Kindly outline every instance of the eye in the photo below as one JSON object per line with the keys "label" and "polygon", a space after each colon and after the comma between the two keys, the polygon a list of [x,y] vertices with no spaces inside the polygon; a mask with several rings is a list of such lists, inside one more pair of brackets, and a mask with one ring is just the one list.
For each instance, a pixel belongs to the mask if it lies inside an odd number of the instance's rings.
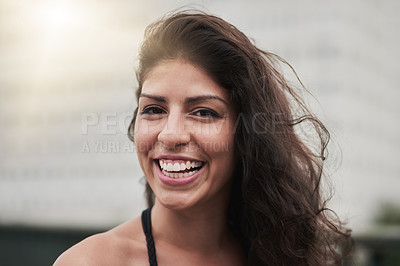
{"label": "eye", "polygon": [[162,108],[157,106],[146,106],[141,112],[140,114],[143,115],[154,115],[163,114],[167,112]]}
{"label": "eye", "polygon": [[221,117],[218,113],[211,109],[205,108],[200,108],[202,109],[197,109],[191,114],[193,115],[206,118],[219,118]]}

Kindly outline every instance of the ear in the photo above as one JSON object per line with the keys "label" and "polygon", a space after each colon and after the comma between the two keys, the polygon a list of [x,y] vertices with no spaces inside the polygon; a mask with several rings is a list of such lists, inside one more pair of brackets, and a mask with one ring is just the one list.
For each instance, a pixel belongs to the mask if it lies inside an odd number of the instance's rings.
{"label": "ear", "polygon": [[134,131],[136,120],[138,109],[138,107],[136,107],[135,111],[134,111],[132,119],[130,125],[129,124],[127,135],[128,133],[128,137],[133,143],[134,141]]}

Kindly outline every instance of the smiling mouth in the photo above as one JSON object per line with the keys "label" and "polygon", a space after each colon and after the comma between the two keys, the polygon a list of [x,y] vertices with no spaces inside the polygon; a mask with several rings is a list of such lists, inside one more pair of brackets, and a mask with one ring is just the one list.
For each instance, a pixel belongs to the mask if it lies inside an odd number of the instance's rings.
{"label": "smiling mouth", "polygon": [[172,160],[158,159],[160,160],[156,160],[156,162],[163,174],[171,178],[184,178],[189,177],[193,175],[197,172],[203,167],[205,163],[201,161],[181,160]]}

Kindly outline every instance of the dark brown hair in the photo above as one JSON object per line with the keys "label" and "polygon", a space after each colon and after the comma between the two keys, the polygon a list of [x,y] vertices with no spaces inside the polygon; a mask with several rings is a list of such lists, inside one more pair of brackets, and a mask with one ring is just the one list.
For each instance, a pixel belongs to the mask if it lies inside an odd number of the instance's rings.
{"label": "dark brown hair", "polygon": [[[234,176],[228,212],[228,221],[231,229],[241,243],[249,265],[324,265],[341,263],[344,248],[351,247],[350,233],[343,228],[340,223],[325,206],[320,186],[329,134],[324,126],[308,109],[296,91],[278,70],[279,63],[288,64],[276,55],[259,49],[237,28],[220,18],[197,11],[183,11],[168,16],[148,26],[139,56],[139,67],[137,74],[139,86],[137,91],[139,95],[147,73],[162,60],[182,59],[202,68],[221,86],[229,91],[238,114],[235,130],[235,147],[240,159]],[[154,203],[154,195],[147,183],[146,187],[149,206]],[[133,131],[137,110],[128,131],[130,137],[133,141]],[[307,129],[301,133],[300,128]]]}

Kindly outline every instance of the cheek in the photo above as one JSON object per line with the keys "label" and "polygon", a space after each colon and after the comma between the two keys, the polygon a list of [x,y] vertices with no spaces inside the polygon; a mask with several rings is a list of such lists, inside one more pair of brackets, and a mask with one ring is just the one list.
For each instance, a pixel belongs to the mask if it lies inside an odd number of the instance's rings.
{"label": "cheek", "polygon": [[157,130],[154,128],[154,124],[153,126],[146,121],[137,119],[134,130],[134,140],[138,154],[147,152],[153,148],[154,144],[157,139]]}
{"label": "cheek", "polygon": [[234,153],[234,137],[233,126],[232,126],[226,122],[223,123],[210,125],[210,124],[203,126],[197,130],[196,135],[198,142],[202,148],[204,150],[211,155],[211,154],[216,155],[221,155],[226,156],[226,153]]}

